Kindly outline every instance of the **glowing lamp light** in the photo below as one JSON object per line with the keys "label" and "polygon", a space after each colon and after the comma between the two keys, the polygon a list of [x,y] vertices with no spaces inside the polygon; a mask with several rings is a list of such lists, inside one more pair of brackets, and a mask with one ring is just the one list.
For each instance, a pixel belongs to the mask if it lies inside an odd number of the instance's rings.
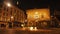
{"label": "glowing lamp light", "polygon": [[30,27],[30,30],[33,30],[33,27]]}
{"label": "glowing lamp light", "polygon": [[33,28],[36,30],[37,30],[37,27]]}
{"label": "glowing lamp light", "polygon": [[38,14],[38,12],[35,12],[35,14]]}
{"label": "glowing lamp light", "polygon": [[30,27],[30,30],[33,31],[37,31],[37,27]]}
{"label": "glowing lamp light", "polygon": [[24,25],[25,24],[21,24],[22,28]]}
{"label": "glowing lamp light", "polygon": [[10,17],[13,19],[13,16]]}
{"label": "glowing lamp light", "polygon": [[9,3],[7,3],[7,6],[10,7],[12,5]]}

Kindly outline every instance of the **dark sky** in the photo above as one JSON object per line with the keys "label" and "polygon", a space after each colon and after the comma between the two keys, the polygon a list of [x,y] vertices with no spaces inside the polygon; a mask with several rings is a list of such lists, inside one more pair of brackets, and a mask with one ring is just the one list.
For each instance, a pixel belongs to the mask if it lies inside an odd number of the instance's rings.
{"label": "dark sky", "polygon": [[[24,9],[27,9],[27,8],[41,8],[41,7],[47,7],[48,6],[49,1],[39,1],[39,0],[26,0],[26,1],[22,1],[22,4],[21,7],[23,7]],[[25,2],[23,3],[23,2]],[[26,7],[28,7],[26,8]],[[25,7],[25,8],[24,7]]]}
{"label": "dark sky", "polygon": [[25,10],[26,9],[37,8],[48,7],[49,3],[49,1],[47,0],[46,1],[40,0],[41,1],[37,0],[21,0],[21,2],[20,7]]}
{"label": "dark sky", "polygon": [[59,2],[60,4],[59,0],[17,0],[15,1],[16,0],[12,1],[15,3],[17,1],[19,1],[19,7],[25,10],[27,9],[36,8],[47,8],[48,6],[55,9],[60,10],[60,6]]}
{"label": "dark sky", "polygon": [[[59,0],[18,0],[12,0],[11,3],[24,10],[34,8],[47,8],[49,5],[50,8],[54,8],[55,9],[60,10],[60,6],[59,2],[60,4]],[[19,5],[16,5],[16,2],[18,1],[19,3]],[[3,2],[3,0],[0,0],[0,2]]]}

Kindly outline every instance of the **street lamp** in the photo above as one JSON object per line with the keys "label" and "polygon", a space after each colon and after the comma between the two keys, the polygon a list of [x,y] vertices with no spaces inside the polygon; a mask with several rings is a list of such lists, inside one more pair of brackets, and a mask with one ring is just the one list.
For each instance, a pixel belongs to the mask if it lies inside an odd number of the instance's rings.
{"label": "street lamp", "polygon": [[11,19],[13,19],[13,16],[11,16]]}
{"label": "street lamp", "polygon": [[6,4],[8,5],[6,6],[11,7],[11,4],[9,3]]}
{"label": "street lamp", "polygon": [[12,22],[14,20],[14,16],[13,16],[10,17]]}

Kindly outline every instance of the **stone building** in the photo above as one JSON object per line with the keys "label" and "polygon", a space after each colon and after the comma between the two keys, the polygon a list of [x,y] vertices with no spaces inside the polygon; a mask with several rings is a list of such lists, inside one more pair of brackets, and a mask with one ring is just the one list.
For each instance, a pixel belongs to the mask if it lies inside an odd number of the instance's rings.
{"label": "stone building", "polygon": [[[50,10],[47,8],[44,8],[40,9],[31,9],[26,11],[28,23],[28,26],[33,26],[41,27],[45,27],[47,25],[48,27],[48,23],[50,20]],[[38,25],[39,26],[37,26],[37,25]]]}
{"label": "stone building", "polygon": [[16,21],[19,22],[24,23],[25,19],[25,15],[23,10],[20,9],[13,5],[8,4],[10,3],[3,2],[5,3],[0,3],[0,24],[4,22],[12,22]]}

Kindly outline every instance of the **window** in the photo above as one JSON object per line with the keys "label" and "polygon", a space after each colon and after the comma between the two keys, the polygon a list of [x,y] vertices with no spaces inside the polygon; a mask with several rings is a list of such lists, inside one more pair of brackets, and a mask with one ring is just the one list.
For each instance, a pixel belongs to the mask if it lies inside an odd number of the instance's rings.
{"label": "window", "polygon": [[5,21],[5,17],[3,17],[3,21]]}
{"label": "window", "polygon": [[12,16],[12,7],[10,13]]}
{"label": "window", "polygon": [[2,8],[2,5],[0,5],[0,8]]}
{"label": "window", "polygon": [[6,11],[6,7],[4,7],[4,11]]}
{"label": "window", "polygon": [[5,12],[2,14],[5,15]]}
{"label": "window", "polygon": [[4,12],[3,14],[5,17],[8,16],[8,13]]}
{"label": "window", "polygon": [[7,7],[7,13],[9,9]]}
{"label": "window", "polygon": [[16,9],[15,8],[14,13],[16,13]]}

